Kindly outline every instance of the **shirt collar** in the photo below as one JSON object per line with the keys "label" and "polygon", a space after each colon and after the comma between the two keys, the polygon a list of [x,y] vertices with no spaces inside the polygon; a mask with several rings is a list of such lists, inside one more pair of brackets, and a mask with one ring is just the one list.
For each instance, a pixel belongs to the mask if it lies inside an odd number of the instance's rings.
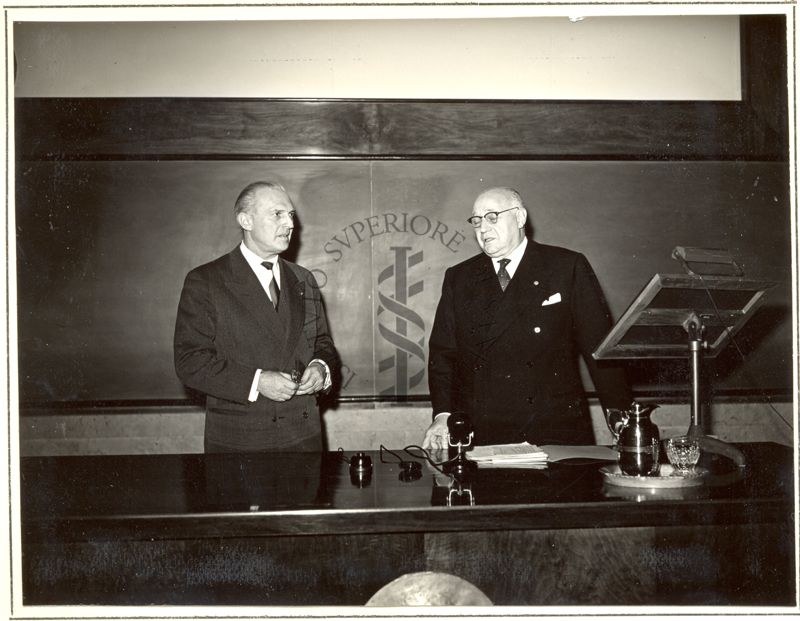
{"label": "shirt collar", "polygon": [[[241,252],[247,262],[256,273],[261,269],[261,265],[265,260],[248,248],[243,241],[241,242],[240,247]],[[270,259],[273,263],[273,273],[277,273],[278,256],[276,255]]]}
{"label": "shirt collar", "polygon": [[496,273],[499,269],[499,265],[498,261],[503,258],[510,259],[506,269],[510,277],[514,277],[513,276],[521,261],[528,243],[527,237],[523,237],[523,239],[514,250],[505,257],[491,259]]}

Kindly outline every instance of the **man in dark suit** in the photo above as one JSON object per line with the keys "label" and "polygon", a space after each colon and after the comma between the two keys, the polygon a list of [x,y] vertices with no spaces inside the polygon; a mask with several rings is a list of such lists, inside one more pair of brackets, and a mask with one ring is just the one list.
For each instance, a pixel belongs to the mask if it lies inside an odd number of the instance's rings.
{"label": "man in dark suit", "polygon": [[235,204],[235,216],[243,235],[243,242],[231,252],[188,273],[183,287],[175,326],[174,351],[176,372],[185,385],[206,395],[205,452],[272,451],[318,451],[323,449],[321,422],[315,394],[330,388],[332,374],[338,366],[338,357],[330,335],[318,286],[311,272],[278,256],[288,248],[294,226],[295,208],[285,188],[273,182],[256,182],[243,189]]}
{"label": "man in dark suit", "polygon": [[519,194],[511,188],[493,188],[477,196],[470,220],[483,253],[447,269],[429,343],[429,382],[434,418],[422,442],[424,447],[438,449],[447,447],[447,417],[454,412],[466,414],[473,424],[476,444],[501,444],[527,441],[533,444],[594,444],[593,430],[579,371],[578,353],[585,359],[603,407],[627,408],[633,399],[622,369],[598,364],[590,355],[611,328],[611,320],[599,284],[585,256],[576,252],[527,240],[525,233],[527,211]]}

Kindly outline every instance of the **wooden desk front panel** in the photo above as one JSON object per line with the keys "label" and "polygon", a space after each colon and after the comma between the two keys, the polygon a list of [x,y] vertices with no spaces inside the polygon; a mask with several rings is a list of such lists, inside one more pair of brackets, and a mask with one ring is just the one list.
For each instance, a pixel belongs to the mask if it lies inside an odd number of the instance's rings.
{"label": "wooden desk front panel", "polygon": [[[399,480],[397,464],[383,463],[374,453],[375,470],[370,485],[355,484],[339,455],[122,456],[24,459],[22,465],[22,552],[23,600],[26,605],[60,604],[113,605],[360,605],[385,584],[405,573],[427,570],[448,571],[477,585],[496,605],[791,605],[795,603],[793,503],[795,466],[791,450],[776,445],[741,445],[749,462],[744,474],[711,486],[683,496],[630,497],[604,487],[597,463],[579,465],[551,464],[546,470],[479,470],[467,486],[431,473],[409,484]],[[475,506],[445,506],[447,495],[468,489]]]}
{"label": "wooden desk front panel", "polygon": [[605,528],[543,530],[415,533],[153,541],[115,541],[28,546],[23,557],[25,604],[166,605],[363,605],[378,589],[402,574],[427,570],[451,573],[476,584],[497,605],[793,605],[792,529],[786,524]]}
{"label": "wooden desk front panel", "polygon": [[791,553],[793,536],[788,525],[766,524],[757,526],[699,526],[602,528],[538,531],[497,531],[478,533],[458,533],[429,535],[427,547],[428,569],[453,573],[477,585],[498,605],[741,605],[790,605],[794,603],[793,577]]}

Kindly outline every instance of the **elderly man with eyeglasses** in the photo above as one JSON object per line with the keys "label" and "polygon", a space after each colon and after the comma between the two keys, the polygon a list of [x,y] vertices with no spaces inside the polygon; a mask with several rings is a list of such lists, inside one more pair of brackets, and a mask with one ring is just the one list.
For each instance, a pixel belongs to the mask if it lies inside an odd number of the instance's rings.
{"label": "elderly man with eyeglasses", "polygon": [[234,215],[242,233],[242,242],[230,252],[189,272],[184,282],[175,326],[174,353],[176,372],[185,385],[206,395],[205,452],[304,451],[318,452],[324,448],[316,394],[329,389],[339,361],[329,330],[318,286],[311,272],[278,256],[288,249],[295,224],[296,210],[285,187],[273,181],[258,181],[244,188],[234,204]]}
{"label": "elderly man with eyeglasses", "polygon": [[582,254],[563,248],[540,244],[525,237],[527,210],[517,190],[500,187],[483,191],[475,201],[469,220],[482,253],[447,269],[429,343],[429,385],[433,409],[433,421],[426,432],[422,446],[439,450],[447,447],[447,418],[454,413],[464,414],[471,420],[476,445],[526,442],[533,444],[594,444],[593,430],[577,358],[584,357],[603,408],[628,408],[633,397],[622,369],[594,361],[591,354],[613,324],[599,284],[587,259]]}

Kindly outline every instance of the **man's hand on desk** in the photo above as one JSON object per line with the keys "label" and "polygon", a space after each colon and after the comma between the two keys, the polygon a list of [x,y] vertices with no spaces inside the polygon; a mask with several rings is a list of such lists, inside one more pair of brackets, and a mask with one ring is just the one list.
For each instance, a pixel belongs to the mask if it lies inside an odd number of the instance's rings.
{"label": "man's hand on desk", "polygon": [[448,448],[448,430],[447,421],[450,413],[439,413],[426,431],[425,436],[423,440],[422,447],[428,450],[440,450]]}
{"label": "man's hand on desk", "polygon": [[262,395],[274,401],[283,402],[292,398],[298,391],[298,384],[294,382],[289,374],[283,372],[271,371],[262,371],[258,381],[258,392]]}
{"label": "man's hand on desk", "polygon": [[324,389],[326,372],[322,364],[316,362],[312,362],[306,368],[301,378],[296,394],[301,395],[314,394]]}

